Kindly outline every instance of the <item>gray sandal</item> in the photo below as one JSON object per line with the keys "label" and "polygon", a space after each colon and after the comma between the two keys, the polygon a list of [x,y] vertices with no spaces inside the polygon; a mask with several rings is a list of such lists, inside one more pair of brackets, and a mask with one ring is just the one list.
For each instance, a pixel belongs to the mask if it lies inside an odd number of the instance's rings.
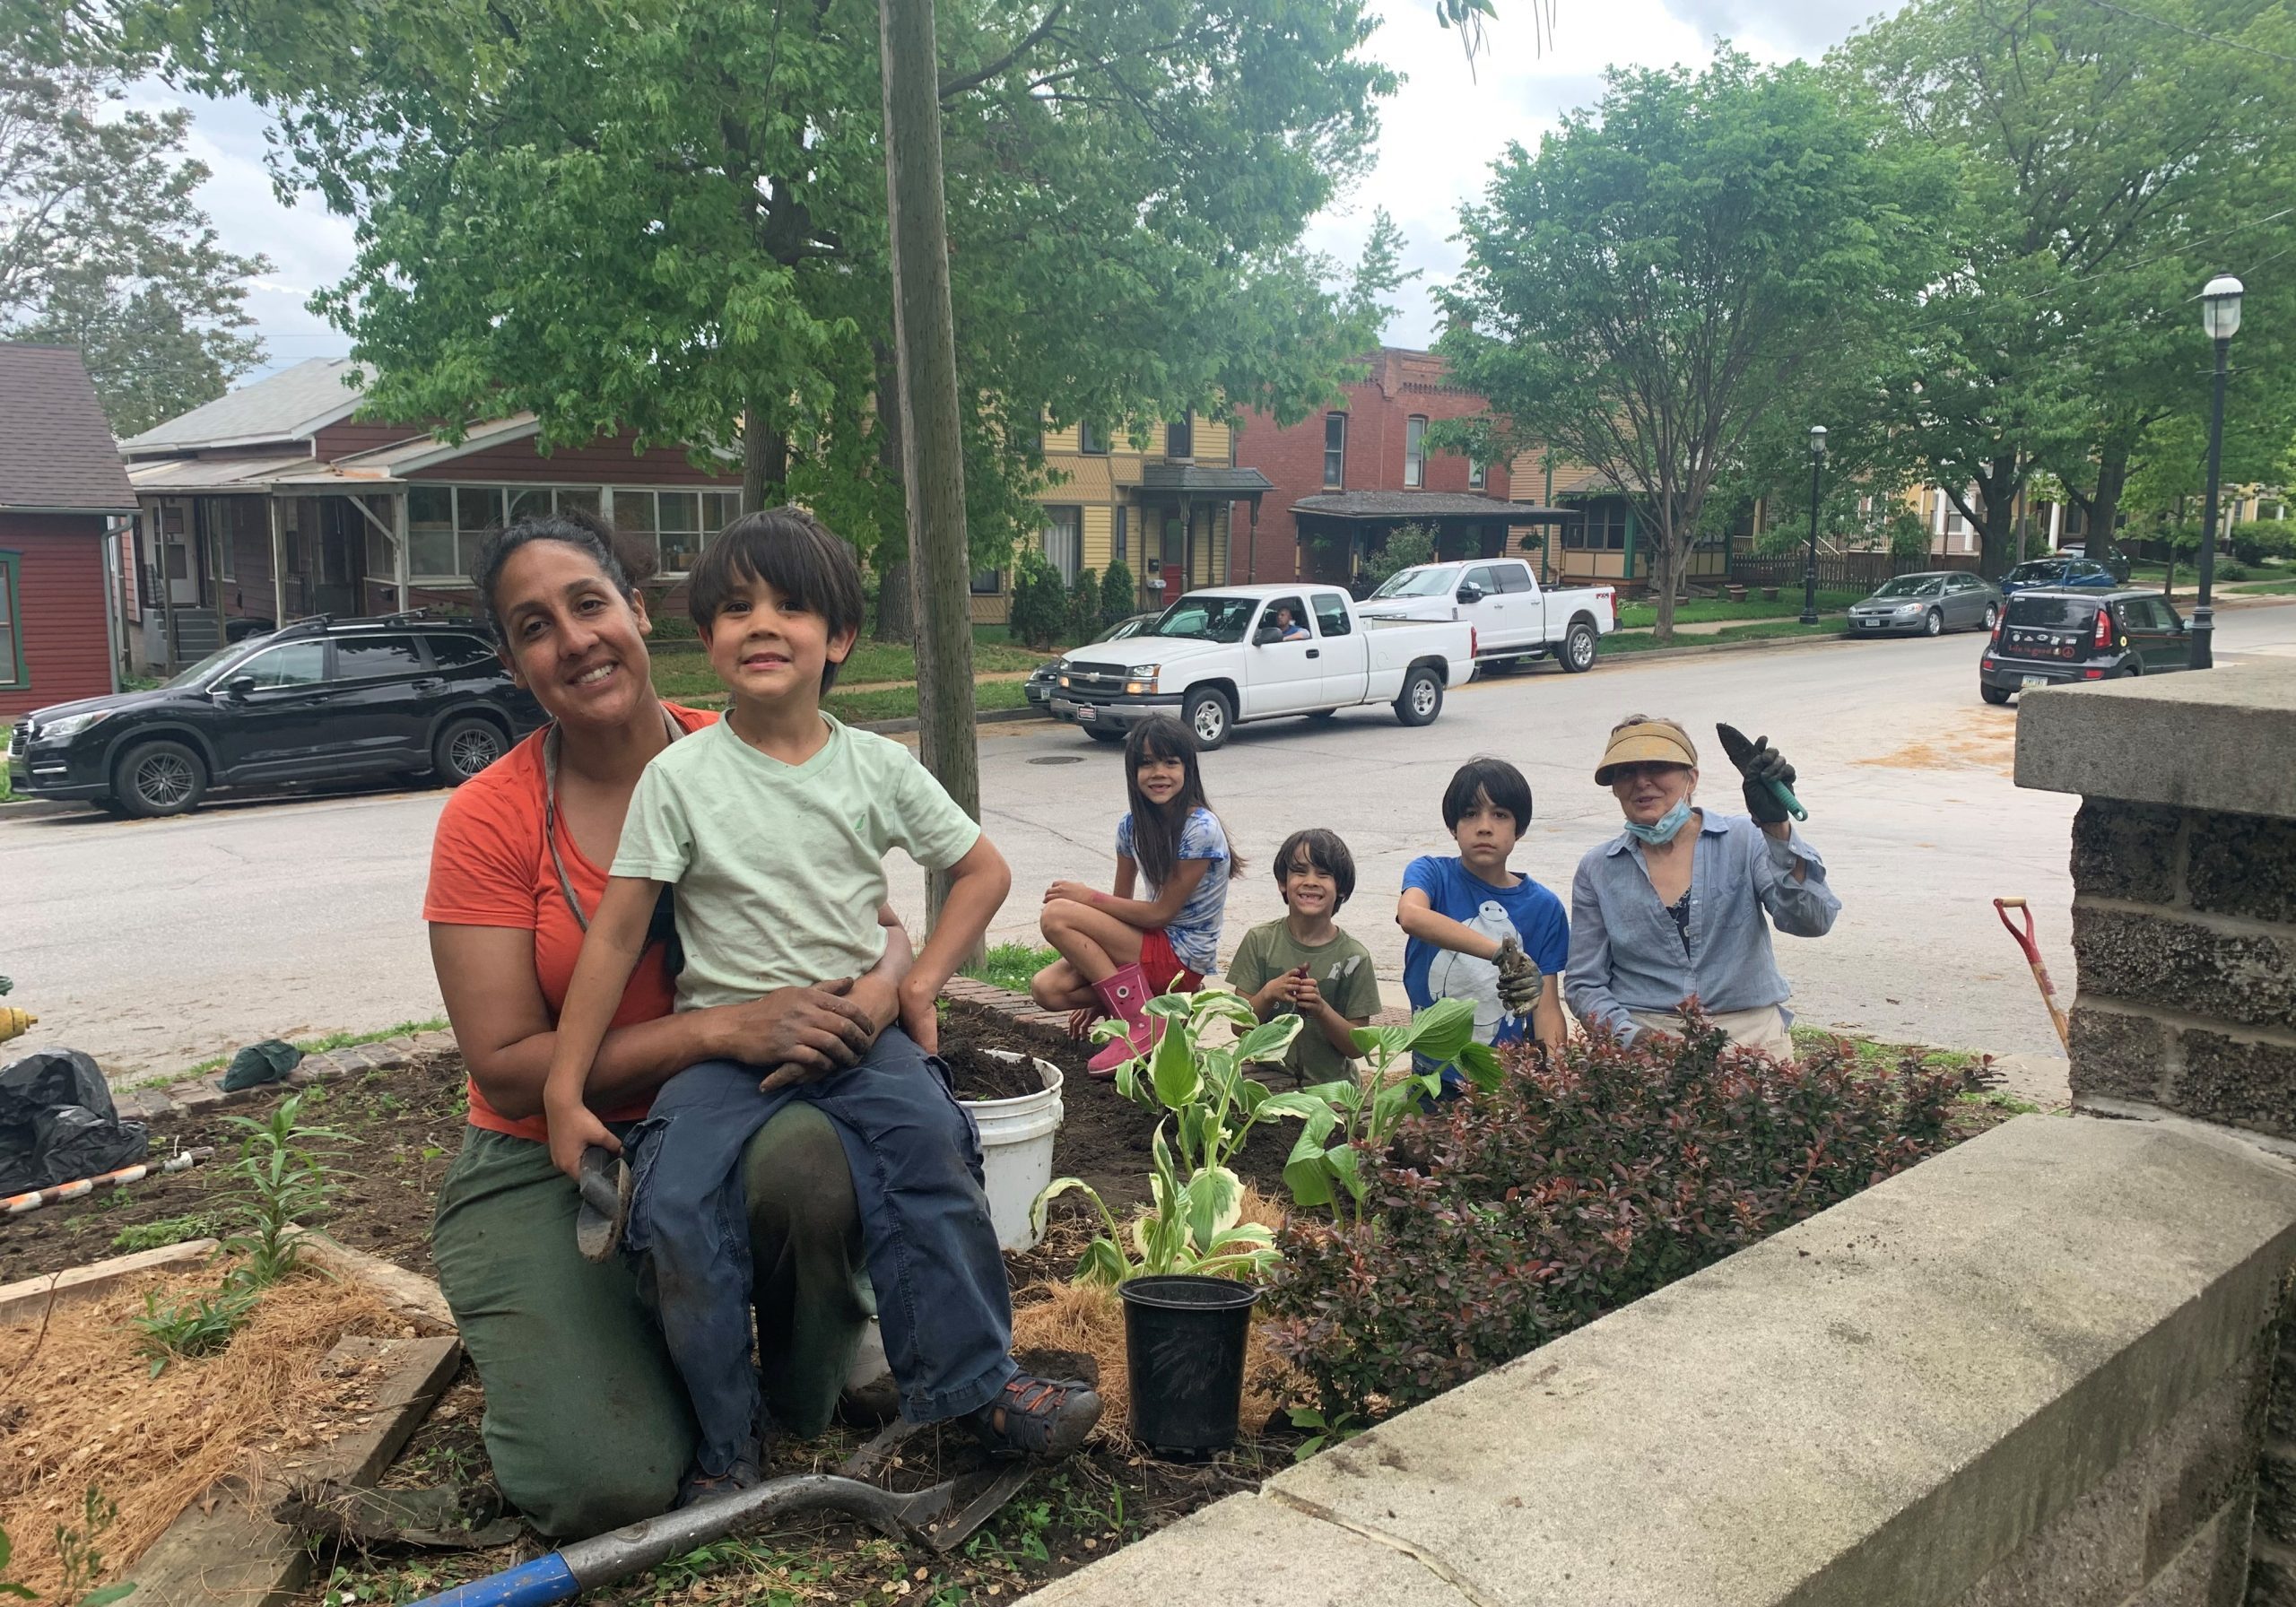
{"label": "gray sandal", "polygon": [[613,1256],[623,1238],[631,1194],[631,1174],[625,1160],[601,1146],[588,1146],[582,1156],[578,1181],[580,1200],[575,1226],[578,1252],[589,1262],[603,1263]]}

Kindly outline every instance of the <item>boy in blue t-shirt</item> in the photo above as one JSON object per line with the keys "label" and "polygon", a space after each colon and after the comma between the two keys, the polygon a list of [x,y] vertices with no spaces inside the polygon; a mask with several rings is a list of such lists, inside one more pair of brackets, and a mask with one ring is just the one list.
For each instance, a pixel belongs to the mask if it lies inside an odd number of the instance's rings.
{"label": "boy in blue t-shirt", "polygon": [[[1491,1046],[1534,1039],[1552,1055],[1561,1051],[1567,1034],[1558,986],[1569,951],[1568,920],[1561,902],[1550,890],[1509,869],[1509,858],[1533,814],[1532,791],[1520,771],[1502,760],[1473,759],[1455,774],[1443,795],[1442,815],[1460,850],[1457,856],[1422,856],[1407,865],[1396,917],[1406,934],[1404,986],[1414,1012],[1448,996],[1468,998],[1475,1003],[1474,1038]],[[1463,1081],[1455,1070],[1445,1071],[1447,1090]]]}

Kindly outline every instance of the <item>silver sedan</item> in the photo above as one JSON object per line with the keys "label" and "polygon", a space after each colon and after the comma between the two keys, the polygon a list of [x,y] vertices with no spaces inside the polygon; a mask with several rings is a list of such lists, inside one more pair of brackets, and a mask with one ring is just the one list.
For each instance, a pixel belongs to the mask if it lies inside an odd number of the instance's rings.
{"label": "silver sedan", "polygon": [[1937,571],[1909,574],[1892,578],[1848,611],[1848,633],[1854,636],[1910,632],[1935,636],[1950,629],[1973,628],[1991,631],[1999,621],[2004,596],[1995,584],[1963,571]]}

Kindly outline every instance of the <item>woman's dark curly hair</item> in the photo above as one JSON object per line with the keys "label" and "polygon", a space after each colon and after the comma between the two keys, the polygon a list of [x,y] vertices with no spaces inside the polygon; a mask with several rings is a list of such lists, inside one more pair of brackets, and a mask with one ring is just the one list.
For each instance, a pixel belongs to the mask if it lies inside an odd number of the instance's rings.
{"label": "woman's dark curly hair", "polygon": [[525,546],[542,540],[571,546],[590,557],[608,581],[628,602],[636,603],[639,587],[652,578],[658,562],[653,554],[623,539],[607,521],[583,509],[574,508],[522,518],[489,538],[479,551],[469,573],[483,611],[485,621],[498,646],[507,651],[509,646],[496,597],[501,573],[509,558]]}

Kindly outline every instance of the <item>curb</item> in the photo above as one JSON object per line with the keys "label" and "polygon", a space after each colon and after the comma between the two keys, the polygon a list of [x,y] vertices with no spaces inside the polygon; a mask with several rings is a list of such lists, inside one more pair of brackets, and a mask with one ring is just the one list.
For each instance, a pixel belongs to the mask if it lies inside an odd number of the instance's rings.
{"label": "curb", "polygon": [[415,1056],[457,1049],[452,1032],[443,1030],[379,1040],[306,1055],[287,1077],[227,1092],[222,1086],[223,1073],[219,1071],[187,1079],[153,1082],[112,1092],[117,1114],[123,1119],[143,1121],[179,1114],[239,1105],[350,1073],[404,1069]]}

